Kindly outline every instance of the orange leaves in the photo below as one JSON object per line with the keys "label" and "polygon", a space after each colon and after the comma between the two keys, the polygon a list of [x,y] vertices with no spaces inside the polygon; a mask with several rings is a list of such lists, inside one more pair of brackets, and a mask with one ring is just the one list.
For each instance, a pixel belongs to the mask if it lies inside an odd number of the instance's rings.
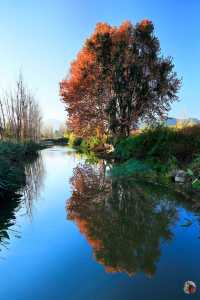
{"label": "orange leaves", "polygon": [[84,48],[78,53],[77,58],[71,65],[70,76],[70,82],[76,81],[74,82],[76,82],[81,80],[85,73],[89,72],[89,70],[93,64],[94,62],[94,56],[88,49]]}
{"label": "orange leaves", "polygon": [[124,32],[127,31],[127,30],[132,28],[133,26],[131,22],[129,21],[125,21],[119,26],[118,31]]}
{"label": "orange leaves", "polygon": [[94,35],[97,34],[111,33],[113,32],[115,27],[113,27],[108,24],[103,22],[100,22],[96,24],[96,26],[95,30]]}
{"label": "orange leaves", "polygon": [[153,31],[154,27],[152,22],[150,20],[146,19],[142,20],[139,24],[139,27],[141,31],[148,32],[149,32]]}
{"label": "orange leaves", "polygon": [[[170,77],[170,73],[173,67],[171,63],[167,62],[168,69],[163,71],[163,64],[160,63],[161,59],[160,54],[159,42],[153,33],[154,26],[150,20],[146,19],[134,26],[131,22],[127,21],[123,22],[119,27],[111,26],[106,23],[98,23],[93,33],[86,41],[83,47],[78,54],[76,59],[71,65],[69,78],[61,82],[61,95],[67,106],[70,128],[78,135],[84,137],[88,137],[96,134],[97,127],[102,134],[110,132],[114,135],[125,136],[129,135],[131,127],[138,122],[141,117],[146,116],[148,112],[151,119],[153,110],[156,115],[160,115],[164,107],[160,95],[163,95],[163,82],[171,93],[166,92],[166,95],[172,95],[170,99],[166,98],[166,102],[170,102],[172,98],[176,99],[176,92],[179,83],[173,80],[172,85],[166,84]],[[158,89],[152,88],[150,80],[156,82],[162,81],[162,84],[157,84]],[[148,67],[149,72],[142,72],[145,67]],[[160,73],[164,74],[161,79]]]}
{"label": "orange leaves", "polygon": [[91,36],[86,42],[86,45],[89,45],[94,47],[95,48],[101,47],[101,42],[99,45],[99,38],[103,39],[104,37],[108,37],[112,35],[115,30],[115,27],[111,26],[106,23],[102,23],[104,22],[100,23],[97,23],[96,26],[94,33]]}
{"label": "orange leaves", "polygon": [[152,24],[152,22],[147,19],[145,19],[140,22],[140,26],[144,28]]}

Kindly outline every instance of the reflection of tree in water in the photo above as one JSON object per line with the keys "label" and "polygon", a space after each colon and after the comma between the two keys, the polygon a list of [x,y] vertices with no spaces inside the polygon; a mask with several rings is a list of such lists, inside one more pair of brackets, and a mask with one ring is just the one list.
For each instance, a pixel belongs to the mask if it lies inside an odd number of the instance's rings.
{"label": "reflection of tree in water", "polygon": [[7,246],[9,243],[10,236],[10,232],[15,232],[15,230],[17,235],[17,231],[11,227],[13,227],[14,224],[15,226],[16,216],[15,218],[16,211],[20,202],[20,198],[17,196],[16,196],[11,199],[7,198],[8,199],[1,199],[0,204],[0,252],[2,248],[3,247],[7,248]]}
{"label": "reflection of tree in water", "polygon": [[3,247],[8,247],[11,234],[14,234],[15,237],[20,237],[18,230],[16,227],[16,214],[21,208],[21,207],[25,206],[26,214],[30,217],[32,217],[32,209],[34,201],[38,197],[42,182],[44,171],[43,164],[41,156],[38,156],[33,162],[26,165],[26,186],[22,190],[22,191],[17,194],[13,195],[6,195],[0,202],[0,252]]}
{"label": "reflection of tree in water", "polygon": [[154,274],[156,270],[156,264],[161,256],[160,245],[162,241],[167,241],[171,240],[173,236],[170,227],[177,219],[177,213],[174,202],[170,201],[170,197],[151,185],[143,185],[131,179],[121,179],[105,177],[105,166],[102,162],[99,168],[88,165],[87,164],[76,167],[71,181],[73,189],[72,195],[67,206],[68,218],[74,220],[78,226],[80,230],[86,237],[93,249],[97,261],[103,264],[107,272],[125,272],[131,275],[141,271],[150,276]]}
{"label": "reflection of tree in water", "polygon": [[24,188],[23,189],[23,194],[22,198],[24,202],[26,210],[27,215],[32,218],[32,213],[34,201],[37,200],[42,186],[43,185],[44,171],[44,167],[42,158],[40,154],[39,155],[35,161],[30,163],[27,163],[25,167],[26,180],[26,184]]}

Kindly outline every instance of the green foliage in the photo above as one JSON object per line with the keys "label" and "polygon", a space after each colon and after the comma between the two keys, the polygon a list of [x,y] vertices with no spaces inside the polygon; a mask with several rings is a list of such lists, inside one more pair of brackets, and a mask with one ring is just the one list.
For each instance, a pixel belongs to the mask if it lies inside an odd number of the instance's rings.
{"label": "green foliage", "polygon": [[196,189],[200,190],[200,180],[197,179],[192,182],[192,186],[195,190]]}
{"label": "green foliage", "polygon": [[71,133],[69,133],[68,137],[67,135],[69,146],[73,148],[77,148],[80,147],[81,144],[83,140],[81,137],[77,137],[75,134]]}
{"label": "green foliage", "polygon": [[89,146],[86,140],[83,139],[78,150],[79,152],[84,153],[88,153],[89,151]]}
{"label": "green foliage", "polygon": [[140,138],[140,136],[135,136],[137,137],[129,137],[118,142],[115,146],[115,156],[122,161],[130,159],[132,157],[140,158],[139,157],[138,153],[139,154],[138,150],[139,148],[142,149],[143,145],[142,141]]}
{"label": "green foliage", "polygon": [[134,136],[131,136],[118,142],[115,147],[115,154],[118,159],[123,161],[132,158],[150,160],[155,160],[160,163],[166,164],[176,164],[180,162],[190,162],[200,151],[200,127],[194,126],[189,129],[185,129],[177,130],[177,129],[159,126],[159,127],[147,129],[141,133]]}
{"label": "green foliage", "polygon": [[200,178],[200,155],[198,155],[191,163],[189,166],[188,170],[187,171],[187,172],[189,176],[193,177],[193,179]]}
{"label": "green foliage", "polygon": [[75,135],[73,133],[69,133],[69,135],[67,136],[69,140],[69,146],[72,147],[73,147],[74,139],[75,139]]}
{"label": "green foliage", "polygon": [[95,136],[93,136],[89,138],[87,142],[88,144],[89,149],[92,149],[101,144],[102,142],[99,137]]}
{"label": "green foliage", "polygon": [[189,166],[188,170],[187,171],[188,176],[191,178],[192,182],[192,186],[195,190],[196,189],[200,190],[200,155],[198,155],[192,162]]}
{"label": "green foliage", "polygon": [[100,138],[96,136],[92,136],[87,139],[83,139],[82,137],[78,137],[72,133],[70,133],[68,137],[69,141],[69,146],[73,148],[76,148],[79,152],[84,153],[88,153],[94,150],[94,148],[102,143],[101,139]]}
{"label": "green foliage", "polygon": [[85,162],[93,165],[98,164],[100,160],[99,159],[96,155],[95,153],[90,151],[91,152],[87,152],[85,156]]}
{"label": "green foliage", "polygon": [[76,148],[76,147],[80,147],[81,144],[83,140],[81,137],[75,137],[73,141],[73,145],[72,146]]}
{"label": "green foliage", "polygon": [[171,171],[169,170],[173,170],[178,168],[178,163],[176,159],[172,156],[172,157],[167,160],[169,161],[163,162],[162,162],[158,160],[155,158],[149,158],[145,160],[152,169],[154,171],[165,174],[169,172]]}
{"label": "green foliage", "polygon": [[170,148],[167,142],[169,141],[169,134],[172,134],[171,130],[169,130],[163,127],[159,127],[155,129],[154,128],[145,130],[140,134],[134,135],[136,136],[131,136],[118,142],[116,145],[115,149],[115,153],[118,158],[124,160],[134,157],[140,159],[157,157],[155,158],[161,158],[162,155],[163,157],[163,147],[167,147],[166,151]]}

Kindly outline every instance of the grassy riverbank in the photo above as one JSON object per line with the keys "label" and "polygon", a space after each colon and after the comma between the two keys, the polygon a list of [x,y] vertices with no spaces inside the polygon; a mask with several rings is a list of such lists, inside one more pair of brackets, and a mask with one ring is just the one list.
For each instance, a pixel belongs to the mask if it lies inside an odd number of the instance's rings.
{"label": "grassy riverbank", "polygon": [[25,174],[25,165],[27,161],[32,161],[37,155],[37,151],[42,147],[38,144],[30,142],[26,143],[1,142],[0,143],[0,198],[5,198],[9,195],[15,193],[18,189],[24,185],[26,181]]}
{"label": "grassy riverbank", "polygon": [[[86,154],[93,152],[97,154],[97,156],[104,158],[112,158],[116,163],[113,169],[113,174],[124,176],[138,174],[144,176],[148,176],[166,181],[170,180],[174,176],[173,174],[178,170],[183,170],[186,174],[186,182],[195,189],[200,189],[200,126],[198,125],[181,128],[163,127],[149,128],[123,139],[119,139],[112,144],[114,151],[108,153],[105,145],[105,141],[101,142],[98,138],[92,137],[86,141],[73,135],[71,139],[69,136],[69,145],[81,152]],[[106,145],[108,149],[108,138]]]}
{"label": "grassy riverbank", "polygon": [[[135,135],[119,141],[115,144],[114,156],[120,164],[115,172],[119,171],[123,168],[123,172],[131,173],[132,172],[143,171],[146,175],[150,170],[151,174],[156,173],[159,177],[163,177],[166,179],[170,179],[177,170],[185,170],[186,182],[194,188],[199,190],[200,188],[200,126],[193,126],[191,127],[186,127],[181,129],[165,127],[159,127],[151,129],[147,129]],[[137,166],[136,171],[134,166]]]}
{"label": "grassy riverbank", "polygon": [[155,160],[162,164],[169,164],[172,160],[176,163],[181,165],[189,163],[200,153],[200,126],[193,126],[180,129],[175,128],[163,127],[159,127],[145,130],[135,135],[119,141],[115,147],[115,155],[120,161],[124,161],[133,158],[149,160]]}

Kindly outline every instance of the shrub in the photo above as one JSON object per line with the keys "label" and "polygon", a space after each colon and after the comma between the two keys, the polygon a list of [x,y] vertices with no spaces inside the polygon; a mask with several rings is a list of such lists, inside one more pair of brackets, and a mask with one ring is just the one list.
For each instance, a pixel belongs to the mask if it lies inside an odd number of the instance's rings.
{"label": "shrub", "polygon": [[192,161],[195,157],[197,155],[200,153],[200,126],[198,125],[193,125],[195,126],[185,127],[178,131],[178,141],[177,141],[173,144],[174,150],[174,152],[176,156],[179,160],[188,162]]}
{"label": "shrub", "polygon": [[151,157],[155,157],[162,161],[163,155],[163,150],[167,155],[169,152],[169,141],[175,133],[172,129],[170,129],[163,127],[157,127],[159,128],[146,129],[141,133],[134,136],[131,136],[123,140],[116,144],[115,151],[116,155],[123,160],[130,159],[128,158],[135,157],[141,159]]}
{"label": "shrub", "polygon": [[191,175],[193,175],[195,179],[197,176],[200,180],[200,155],[198,155],[192,162],[189,166],[189,170],[191,170]]}
{"label": "shrub", "polygon": [[75,147],[80,147],[81,144],[83,140],[81,137],[75,137],[73,141],[73,142],[72,146]]}
{"label": "shrub", "polygon": [[94,148],[100,144],[101,144],[101,140],[97,137],[95,136],[90,137],[89,139],[85,140],[81,138],[75,138],[74,142],[73,143],[73,147],[79,148],[77,149],[81,152],[87,153],[94,150]]}
{"label": "shrub", "polygon": [[194,127],[185,128],[178,130],[173,128],[165,127],[160,127],[148,129],[137,135],[128,137],[128,138],[119,141],[115,146],[115,154],[118,159],[122,160],[126,160],[131,158],[142,159],[155,159],[160,162],[165,163],[173,158],[181,162],[190,162],[200,151],[200,126],[192,126]]}
{"label": "shrub", "polygon": [[74,148],[80,147],[81,143],[82,143],[83,139],[80,137],[75,136],[73,133],[70,133],[68,137],[68,142],[70,147],[76,147]]}
{"label": "shrub", "polygon": [[97,136],[93,136],[89,138],[87,142],[88,144],[89,149],[92,149],[96,147],[96,146],[101,144],[102,142]]}

